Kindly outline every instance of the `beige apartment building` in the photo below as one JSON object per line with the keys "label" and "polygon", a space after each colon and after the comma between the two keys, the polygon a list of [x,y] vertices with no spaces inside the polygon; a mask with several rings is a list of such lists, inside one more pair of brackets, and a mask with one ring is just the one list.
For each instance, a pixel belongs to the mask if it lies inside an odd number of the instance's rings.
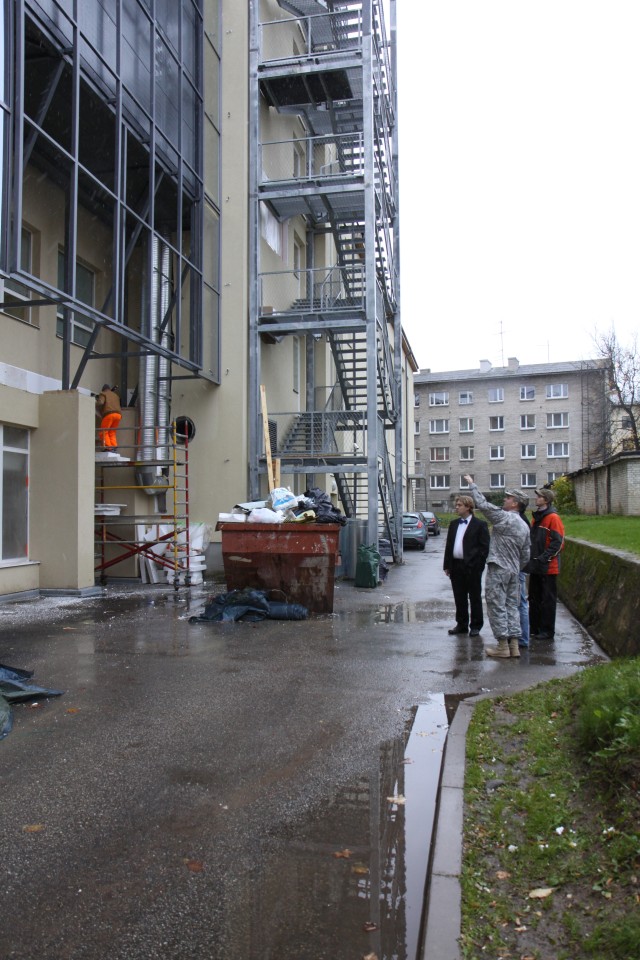
{"label": "beige apartment building", "polygon": [[[270,452],[281,464],[281,480],[301,494],[310,482],[334,493],[345,513],[394,528],[408,497],[407,468],[414,458],[410,413],[416,364],[400,325],[395,199],[395,94],[393,48],[379,2],[184,0],[181,4],[52,0],[4,1],[0,100],[3,137],[0,272],[0,598],[52,591],[90,594],[106,576],[138,577],[136,551],[120,566],[97,565],[95,506],[104,496],[122,503],[136,537],[136,518],[175,517],[214,526],[219,513],[268,492],[266,429],[261,396],[266,397]],[[95,399],[104,382],[117,386],[124,407],[117,468],[96,458]],[[324,445],[287,452],[279,440],[310,413],[323,425]],[[385,108],[384,138],[362,152],[371,110]],[[188,482],[176,480],[174,463],[188,452]],[[340,116],[340,130],[326,121]]]}
{"label": "beige apartment building", "polygon": [[495,367],[487,360],[481,361],[477,369],[442,372],[421,371],[415,377],[414,435],[416,460],[412,481],[416,508],[426,503],[433,509],[447,509],[457,493],[469,487],[464,476],[471,476],[485,494],[500,494],[508,487],[518,487],[533,495],[534,489],[601,459],[608,442],[608,420],[603,363],[596,360],[528,365],[520,364],[516,358],[509,358],[507,367]]}

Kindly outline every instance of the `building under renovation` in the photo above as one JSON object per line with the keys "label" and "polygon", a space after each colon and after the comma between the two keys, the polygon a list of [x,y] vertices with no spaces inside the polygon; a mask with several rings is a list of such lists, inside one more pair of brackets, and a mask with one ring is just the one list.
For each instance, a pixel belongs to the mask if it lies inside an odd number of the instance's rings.
{"label": "building under renovation", "polygon": [[[1,527],[0,597],[42,590],[89,591],[105,576],[138,577],[141,554],[136,544],[161,517],[176,526],[198,520],[213,529],[220,511],[267,494],[277,475],[298,494],[312,484],[331,493],[346,515],[364,519],[368,543],[386,532],[398,558],[406,465],[412,458],[402,417],[415,363],[399,324],[394,1],[386,24],[381,2],[188,0],[131,0],[106,5],[100,0],[5,0],[3,33],[0,372]],[[117,387],[123,407],[116,462],[99,458],[95,397],[104,383]],[[103,519],[111,505],[121,512],[117,521]]]}

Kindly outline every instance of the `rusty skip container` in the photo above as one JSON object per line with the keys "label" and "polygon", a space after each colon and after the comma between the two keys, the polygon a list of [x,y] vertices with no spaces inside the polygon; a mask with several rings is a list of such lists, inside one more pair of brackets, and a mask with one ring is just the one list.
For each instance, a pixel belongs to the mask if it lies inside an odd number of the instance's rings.
{"label": "rusty skip container", "polygon": [[297,523],[270,524],[266,523],[242,523],[221,521],[215,527],[222,532],[222,553],[227,590],[250,587],[262,590],[280,590],[287,602],[303,604],[312,613],[333,612],[333,603],[336,559],[339,547],[339,524]]}

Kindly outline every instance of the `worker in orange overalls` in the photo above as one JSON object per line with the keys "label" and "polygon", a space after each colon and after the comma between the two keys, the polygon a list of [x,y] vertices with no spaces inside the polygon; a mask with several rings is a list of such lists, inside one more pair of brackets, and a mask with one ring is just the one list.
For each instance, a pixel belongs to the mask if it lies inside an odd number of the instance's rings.
{"label": "worker in orange overalls", "polygon": [[116,430],[122,418],[120,399],[116,387],[110,387],[109,384],[104,384],[101,391],[96,400],[96,409],[101,418],[99,434],[102,441],[103,449],[108,452],[117,453],[117,445]]}

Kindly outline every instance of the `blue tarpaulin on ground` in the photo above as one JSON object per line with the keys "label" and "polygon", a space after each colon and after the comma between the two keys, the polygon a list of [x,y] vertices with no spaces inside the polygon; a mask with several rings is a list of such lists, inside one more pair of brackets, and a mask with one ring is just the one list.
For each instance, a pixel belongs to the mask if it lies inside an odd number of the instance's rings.
{"label": "blue tarpaulin on ground", "polygon": [[0,664],[0,739],[4,738],[11,730],[13,725],[13,715],[11,707],[12,703],[35,699],[42,697],[59,696],[65,691],[54,690],[41,687],[31,682],[33,671],[10,667]]}

